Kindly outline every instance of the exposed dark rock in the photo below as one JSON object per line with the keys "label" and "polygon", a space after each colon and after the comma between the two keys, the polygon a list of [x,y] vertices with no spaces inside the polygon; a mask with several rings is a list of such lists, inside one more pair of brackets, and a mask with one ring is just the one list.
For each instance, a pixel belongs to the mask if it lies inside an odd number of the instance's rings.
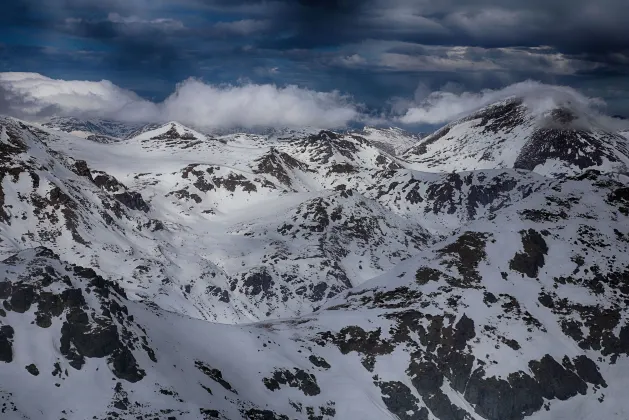
{"label": "exposed dark rock", "polygon": [[314,356],[316,355],[312,355],[310,356],[309,357],[309,361],[314,365],[321,368],[326,369],[330,369],[331,365],[322,357]]}
{"label": "exposed dark rock", "polygon": [[73,168],[75,173],[80,176],[87,178],[91,181],[93,182],[92,174],[86,161],[82,160],[78,160],[74,162],[74,166]]}
{"label": "exposed dark rock", "polygon": [[403,286],[392,290],[383,291],[377,290],[371,294],[360,297],[360,303],[362,307],[395,309],[393,308],[406,308],[418,302],[422,296],[422,292]]}
{"label": "exposed dark rock", "polygon": [[116,377],[126,380],[133,383],[142,380],[146,375],[145,371],[140,368],[132,352],[127,347],[122,347],[115,350],[108,360],[111,364],[112,370]]}
{"label": "exposed dark rock", "polygon": [[262,293],[267,293],[273,285],[274,283],[272,276],[270,275],[265,267],[262,267],[258,272],[254,272],[247,275],[243,275],[242,281],[243,289],[244,293],[251,295],[259,295]]}
{"label": "exposed dark rock", "polygon": [[306,164],[283,152],[279,152],[276,148],[272,148],[269,152],[257,160],[258,167],[252,172],[271,175],[277,179],[283,184],[290,187],[292,184],[292,180],[287,170],[288,169],[297,169],[303,171],[311,171]]}
{"label": "exposed dark rock", "polygon": [[359,172],[359,170],[354,166],[348,163],[338,163],[340,164],[335,164],[331,166],[328,170],[328,174],[333,173],[346,174],[350,174]]}
{"label": "exposed dark rock", "polygon": [[43,328],[49,328],[52,324],[52,318],[59,317],[62,313],[65,306],[61,296],[48,292],[40,292],[38,302],[38,308],[36,314],[36,321],[37,325]]}
{"label": "exposed dark rock", "polygon": [[102,171],[93,171],[93,180],[94,184],[106,192],[113,193],[118,193],[127,190],[127,187],[119,181],[113,176]]}
{"label": "exposed dark rock", "polygon": [[422,155],[427,153],[428,147],[436,142],[440,139],[447,135],[452,127],[446,126],[435,133],[429,136],[422,140],[421,140],[420,144],[416,146],[408,152],[417,155]]}
{"label": "exposed dark rock", "polygon": [[396,381],[390,382],[376,382],[376,384],[381,390],[383,397],[383,401],[389,410],[401,420],[428,420],[429,416],[428,410],[420,404],[419,400],[415,397],[407,386],[401,382]]}
{"label": "exposed dark rock", "polygon": [[198,369],[211,379],[216,382],[220,384],[223,388],[236,394],[237,394],[236,390],[223,378],[222,372],[218,369],[212,368],[207,364],[198,360],[194,362],[197,369]]}
{"label": "exposed dark rock", "polygon": [[572,371],[567,370],[550,355],[546,355],[539,361],[530,361],[529,366],[540,386],[542,395],[547,399],[553,399],[566,400],[578,394],[586,395],[587,389],[587,384]]}
{"label": "exposed dark rock", "polygon": [[208,409],[200,408],[200,414],[203,416],[203,420],[206,420],[220,417],[220,412],[217,410]]}
{"label": "exposed dark rock", "polygon": [[[621,321],[621,313],[619,309],[607,308],[597,305],[584,305],[572,302],[566,299],[559,299],[549,293],[543,293],[538,298],[542,304],[550,309],[560,317],[560,325],[564,334],[576,341],[581,349],[600,351],[602,355],[607,356],[611,355],[613,364],[620,354],[629,354],[629,324],[621,327],[619,333],[615,332]],[[555,281],[562,282],[561,278]]]}
{"label": "exposed dark rock", "polygon": [[229,292],[217,286],[208,286],[206,289],[208,293],[214,296],[219,298],[218,300],[225,303],[229,303],[230,299]]}
{"label": "exposed dark rock", "polygon": [[483,133],[496,133],[500,131],[504,131],[509,132],[524,122],[525,108],[521,99],[515,98],[498,104],[492,105],[466,118],[466,120],[474,120],[478,119],[482,120],[476,125],[483,128]]}
{"label": "exposed dark rock", "polygon": [[468,194],[466,206],[468,217],[472,220],[477,214],[477,208],[489,206],[490,210],[494,212],[500,209],[510,201],[509,194],[513,192],[520,185],[516,179],[504,177],[497,177],[487,184],[482,183],[470,185]]}
{"label": "exposed dark rock", "polygon": [[422,361],[412,358],[407,372],[411,378],[411,382],[417,391],[422,397],[424,403],[430,410],[434,416],[441,420],[467,420],[468,416],[466,412],[458,407],[451,403],[450,399],[445,395],[441,389],[444,381],[444,376],[436,365],[432,362]]}
{"label": "exposed dark rock", "polygon": [[540,268],[544,267],[545,261],[545,256],[548,252],[548,247],[542,235],[533,229],[529,229],[528,231],[520,231],[524,252],[517,252],[510,262],[510,268],[521,273],[526,275],[531,278],[537,277]]}
{"label": "exposed dark rock", "polygon": [[475,411],[482,416],[491,420],[520,420],[540,410],[544,402],[539,384],[531,377],[521,372],[516,372],[509,375],[508,380],[498,379],[494,377],[484,378],[485,374],[483,368],[478,368],[473,373],[468,382],[464,395],[466,400],[475,406]]}
{"label": "exposed dark rock", "polygon": [[526,220],[530,220],[536,222],[556,222],[560,220],[564,220],[568,218],[568,215],[565,211],[561,210],[558,212],[554,212],[542,209],[527,209],[520,212],[522,218]]}
{"label": "exposed dark rock", "polygon": [[328,342],[335,344],[343,354],[354,352],[368,356],[374,356],[388,354],[394,350],[394,346],[389,342],[381,339],[381,328],[371,331],[366,331],[357,326],[349,326],[343,328],[335,335],[330,332],[319,333],[317,340],[318,344],[323,345]]}
{"label": "exposed dark rock", "polygon": [[248,180],[242,175],[231,172],[227,177],[213,177],[212,182],[219,188],[224,188],[228,191],[235,192],[237,187],[239,187],[245,192],[256,192],[257,188],[255,184]]}
{"label": "exposed dark rock", "polygon": [[150,209],[148,205],[144,200],[141,194],[137,192],[124,191],[124,192],[112,195],[113,197],[127,207],[133,210],[136,210],[148,213]]}
{"label": "exposed dark rock", "polygon": [[629,187],[622,187],[616,189],[608,195],[607,200],[610,203],[617,206],[620,212],[626,216],[629,216]]}
{"label": "exposed dark rock", "polygon": [[456,267],[461,277],[459,281],[450,281],[451,286],[466,288],[476,287],[481,280],[480,275],[477,270],[479,263],[486,258],[486,254],[485,247],[489,234],[477,232],[465,232],[457,238],[455,242],[437,251],[443,260],[441,264],[449,268]]}
{"label": "exposed dark rock", "polygon": [[243,409],[242,413],[247,420],[290,420],[287,416],[280,414],[274,412],[269,410],[263,410],[251,408],[245,411]]}
{"label": "exposed dark rock", "polygon": [[445,211],[448,214],[454,214],[462,205],[462,195],[460,194],[463,184],[463,180],[459,174],[455,173],[451,173],[446,175],[443,183],[436,183],[429,185],[426,194],[427,201],[432,203],[432,208],[427,206],[425,210],[426,214],[430,211],[436,215]]}
{"label": "exposed dark rock", "polygon": [[[152,137],[151,140],[197,140],[196,136],[189,132],[184,132],[183,134],[179,134],[177,127],[172,123],[171,126],[167,131],[162,134]],[[166,145],[173,145],[170,142]]]}
{"label": "exposed dark rock", "polygon": [[610,162],[617,162],[618,158],[610,148],[606,147],[605,142],[614,142],[613,135],[603,134],[596,136],[590,131],[569,128],[565,129],[559,128],[539,128],[533,133],[530,139],[523,147],[514,164],[514,168],[520,169],[533,170],[539,165],[543,164],[548,160],[558,160],[582,169],[602,165],[604,158]]}
{"label": "exposed dark rock", "polygon": [[606,382],[600,373],[596,363],[584,355],[580,355],[573,361],[576,371],[580,378],[586,382],[604,387],[608,387]]}
{"label": "exposed dark rock", "polygon": [[[63,215],[65,219],[65,226],[71,233],[74,240],[79,244],[87,246],[89,244],[86,240],[82,238],[78,231],[79,217],[77,213],[78,205],[76,201],[57,186],[56,186],[49,191],[47,199],[42,201],[40,208],[34,212],[37,214],[43,215],[42,208],[48,206],[52,206],[55,210],[59,210]],[[56,223],[58,221],[53,218],[52,222]]]}
{"label": "exposed dark rock", "polygon": [[191,193],[187,190],[185,189],[181,189],[176,191],[170,192],[167,196],[173,195],[179,199],[190,199],[194,201],[195,203],[199,204],[203,201],[201,197],[195,193]]}
{"label": "exposed dark rock", "polygon": [[498,302],[498,300],[494,294],[490,292],[484,292],[484,296],[483,300],[486,304],[490,305]]}
{"label": "exposed dark rock", "polygon": [[29,310],[31,306],[35,299],[35,294],[34,289],[32,286],[25,284],[21,284],[14,286],[12,292],[10,300],[11,310],[19,313],[23,313]]}
{"label": "exposed dark rock", "polygon": [[39,375],[39,371],[35,364],[30,364],[25,367],[28,372],[32,375],[34,376],[38,376]]}
{"label": "exposed dark rock", "polygon": [[296,141],[294,144],[300,147],[302,152],[311,151],[311,162],[315,163],[324,164],[328,164],[336,152],[349,160],[355,160],[355,155],[359,150],[357,145],[362,144],[368,144],[368,141],[360,137],[355,136],[349,137],[345,137],[339,134],[327,130],[323,130],[317,134],[313,135],[301,140]]}
{"label": "exposed dark rock", "polygon": [[12,362],[13,358],[13,350],[12,346],[15,332],[11,326],[7,325],[0,325],[0,361],[7,363]]}
{"label": "exposed dark rock", "polygon": [[420,285],[424,285],[430,282],[436,282],[440,280],[445,274],[439,270],[424,266],[421,266],[417,271],[415,276],[416,282]]}
{"label": "exposed dark rock", "polygon": [[320,394],[321,391],[317,383],[315,375],[306,372],[298,368],[294,368],[294,374],[292,371],[285,369],[279,369],[274,371],[272,377],[263,379],[265,386],[272,391],[279,390],[281,386],[279,385],[287,385],[293,388],[297,388],[303,392],[307,396],[314,396]]}

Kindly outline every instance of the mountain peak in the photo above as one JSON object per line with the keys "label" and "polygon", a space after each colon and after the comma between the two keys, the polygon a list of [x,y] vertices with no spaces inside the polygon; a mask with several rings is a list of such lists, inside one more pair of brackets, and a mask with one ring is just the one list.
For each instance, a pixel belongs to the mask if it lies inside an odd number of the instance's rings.
{"label": "mountain peak", "polygon": [[626,171],[629,164],[629,154],[625,139],[615,132],[604,127],[597,115],[587,111],[585,107],[566,98],[558,98],[564,100],[518,97],[512,97],[489,105],[478,111],[451,123],[423,139],[403,156],[417,169],[432,171],[457,171],[502,168],[522,168],[550,176],[571,175],[589,168],[620,172]]}
{"label": "mountain peak", "polygon": [[143,132],[132,138],[131,140],[146,142],[151,141],[164,141],[168,144],[180,142],[205,141],[209,137],[176,121],[172,121],[155,128],[153,128]]}

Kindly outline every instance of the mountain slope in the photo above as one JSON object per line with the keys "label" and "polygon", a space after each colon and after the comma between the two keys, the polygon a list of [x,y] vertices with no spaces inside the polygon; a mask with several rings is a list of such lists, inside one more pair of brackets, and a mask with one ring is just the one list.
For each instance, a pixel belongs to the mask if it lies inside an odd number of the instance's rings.
{"label": "mountain slope", "polygon": [[[3,395],[9,418],[40,418],[41,411],[71,418],[155,416],[173,416],[184,419],[207,418],[345,418],[480,419],[625,418],[628,412],[622,397],[627,381],[628,334],[626,275],[629,235],[623,184],[593,172],[584,177],[554,183],[550,189],[530,197],[515,208],[499,212],[494,222],[479,221],[388,273],[336,298],[317,313],[296,319],[243,326],[227,326],[197,321],[129,300],[120,288],[82,267],[68,265],[44,247],[20,252],[0,264],[7,281],[0,284],[6,315],[1,319],[3,370]],[[548,203],[545,214],[534,213],[540,199]],[[607,254],[611,243],[619,253],[614,259]],[[581,246],[570,250],[564,245],[575,239]],[[33,392],[47,397],[32,401]],[[62,396],[72,395],[74,402],[68,403]]]}
{"label": "mountain slope", "polygon": [[[629,179],[622,173],[626,142],[594,127],[570,131],[576,143],[557,143],[554,136],[526,137],[539,131],[540,114],[508,102],[451,125],[459,137],[419,144],[438,161],[423,161],[415,147],[399,159],[358,134],[323,131],[280,141],[256,134],[209,136],[173,122],[114,143],[102,143],[6,118],[0,119],[0,376],[0,413],[7,419],[84,418],[271,419],[414,419],[423,420],[626,419],[629,411],[624,395],[629,383]],[[493,153],[491,158],[463,171],[479,150]],[[586,149],[599,164],[580,166]],[[417,170],[430,163],[446,170],[440,173]],[[526,168],[514,162],[533,162]]]}
{"label": "mountain slope", "polygon": [[[108,279],[118,281],[130,295],[187,315],[219,322],[234,323],[293,315],[313,310],[328,298],[387,270],[432,240],[418,223],[389,214],[388,210],[346,190],[332,194],[321,184],[339,180],[346,175],[335,169],[351,162],[357,174],[370,165],[378,166],[393,162],[363,140],[331,139],[314,137],[289,144],[282,148],[310,161],[305,163],[273,147],[259,148],[217,141],[173,122],[132,139],[112,144],[91,143],[75,137],[48,133],[7,118],[2,125],[21,150],[12,155],[10,175],[3,180],[5,202],[13,203],[7,211],[7,225],[2,227],[3,255],[43,244],[63,254],[74,263],[90,266]],[[329,162],[315,170],[310,159]]]}
{"label": "mountain slope", "polygon": [[70,133],[87,138],[92,137],[92,140],[104,142],[113,141],[126,138],[135,132],[142,129],[146,125],[139,123],[126,123],[115,121],[97,119],[93,120],[84,120],[72,117],[54,117],[42,124],[44,127],[59,131]]}
{"label": "mountain slope", "polygon": [[414,168],[421,170],[444,172],[499,168],[511,168],[531,170],[544,175],[576,174],[586,169],[600,169],[610,171],[626,172],[629,161],[629,152],[626,139],[616,133],[601,126],[595,117],[585,114],[566,103],[541,111],[519,98],[513,98],[489,106],[469,116],[448,125],[422,140],[419,144],[405,153],[403,158],[412,163]]}
{"label": "mountain slope", "polygon": [[392,155],[401,155],[421,140],[421,135],[411,133],[396,127],[383,128],[369,127],[365,127],[361,130],[353,132],[353,133],[366,139],[384,151]]}

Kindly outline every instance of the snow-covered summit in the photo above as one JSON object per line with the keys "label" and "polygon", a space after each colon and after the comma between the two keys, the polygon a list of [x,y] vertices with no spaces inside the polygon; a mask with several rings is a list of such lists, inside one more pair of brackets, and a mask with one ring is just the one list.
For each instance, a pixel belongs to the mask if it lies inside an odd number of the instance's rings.
{"label": "snow-covered summit", "polygon": [[620,172],[626,171],[629,164],[629,152],[626,139],[599,123],[599,119],[582,108],[569,102],[535,101],[512,98],[494,104],[450,124],[423,139],[414,147],[406,152],[402,157],[419,170],[442,172],[502,168],[529,169],[541,174],[553,176],[567,174],[575,174],[587,169],[597,169]]}
{"label": "snow-covered summit", "polygon": [[131,138],[131,140],[136,140],[140,141],[149,140],[206,140],[207,136],[201,133],[174,121],[172,121],[158,127],[150,129]]}

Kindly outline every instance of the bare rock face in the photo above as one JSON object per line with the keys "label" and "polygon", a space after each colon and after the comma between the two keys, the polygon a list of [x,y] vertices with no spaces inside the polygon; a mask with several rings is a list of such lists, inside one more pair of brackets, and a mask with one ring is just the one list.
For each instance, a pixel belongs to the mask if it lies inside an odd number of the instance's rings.
{"label": "bare rock face", "polygon": [[[134,336],[133,330],[142,331],[129,320],[127,309],[121,301],[127,296],[117,285],[98,276],[93,270],[80,267],[62,267],[57,255],[46,248],[38,248],[18,254],[4,262],[7,271],[21,280],[6,282],[2,285],[5,311],[9,314],[16,313],[30,318],[31,308],[36,308],[34,312],[34,322],[41,329],[60,328],[59,350],[72,368],[81,370],[86,362],[86,358],[102,358],[107,360],[114,375],[119,378],[136,383],[146,375],[138,365],[133,353],[133,349],[142,349],[154,358],[154,351],[149,347],[145,336]],[[3,360],[11,363],[10,341],[15,333],[11,326],[2,326]],[[92,297],[90,304],[84,294],[88,290]],[[26,368],[33,374],[39,371],[35,368]]]}

